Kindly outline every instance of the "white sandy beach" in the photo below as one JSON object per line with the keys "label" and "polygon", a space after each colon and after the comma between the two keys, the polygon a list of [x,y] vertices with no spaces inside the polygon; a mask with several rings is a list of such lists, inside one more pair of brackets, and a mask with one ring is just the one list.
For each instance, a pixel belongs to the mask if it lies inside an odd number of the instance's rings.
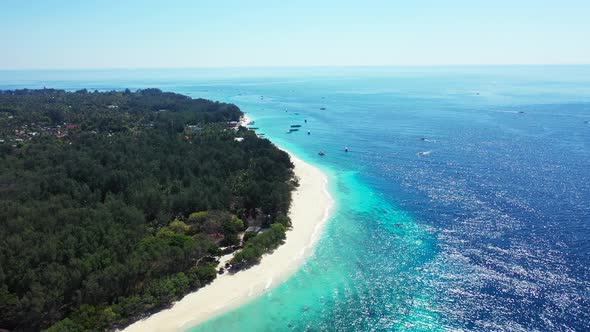
{"label": "white sandy beach", "polygon": [[[264,256],[259,264],[247,270],[232,274],[227,273],[220,275],[210,284],[184,297],[170,308],[152,315],[127,327],[124,331],[179,331],[196,325],[254,299],[284,281],[297,270],[311,253],[320,236],[321,231],[330,214],[333,207],[333,201],[327,189],[327,178],[325,174],[316,168],[291,155],[291,159],[295,165],[295,173],[299,178],[300,185],[294,193],[290,212],[293,228],[287,232],[286,242],[271,254]],[[246,118],[241,121],[246,124],[250,119]]]}

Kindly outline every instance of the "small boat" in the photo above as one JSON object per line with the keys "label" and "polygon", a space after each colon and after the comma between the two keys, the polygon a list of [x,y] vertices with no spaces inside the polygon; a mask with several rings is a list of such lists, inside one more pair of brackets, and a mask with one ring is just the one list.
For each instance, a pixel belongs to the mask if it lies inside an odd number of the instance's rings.
{"label": "small boat", "polygon": [[322,151],[321,150],[318,154],[318,155],[323,156],[326,154]]}
{"label": "small boat", "polygon": [[302,125],[291,125],[291,128],[297,128],[302,127]]}
{"label": "small boat", "polygon": [[324,107],[320,107],[320,110],[326,110],[326,108]]}
{"label": "small boat", "polygon": [[346,152],[350,151],[349,150],[348,147],[345,147],[344,150]]}
{"label": "small boat", "polygon": [[429,155],[433,152],[431,151],[425,151],[423,152],[419,152],[418,151],[417,156],[422,157],[424,157]]}
{"label": "small boat", "polygon": [[290,133],[291,132],[299,131],[299,129],[289,129]]}
{"label": "small boat", "polygon": [[250,122],[246,124],[248,125],[254,125],[255,123],[255,121],[250,121]]}
{"label": "small boat", "polygon": [[248,129],[253,130],[257,130],[260,128],[258,127],[248,127]]}

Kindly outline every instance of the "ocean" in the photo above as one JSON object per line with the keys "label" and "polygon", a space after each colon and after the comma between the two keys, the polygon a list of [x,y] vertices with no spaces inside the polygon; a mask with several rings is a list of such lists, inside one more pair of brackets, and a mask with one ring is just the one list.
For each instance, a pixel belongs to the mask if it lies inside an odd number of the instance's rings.
{"label": "ocean", "polygon": [[[188,330],[192,332],[230,331],[590,331],[590,66],[476,66],[468,67],[401,67],[230,69],[67,71],[0,71],[0,89],[31,88],[97,89],[102,90],[154,87],[198,97],[235,103],[254,120],[259,133],[325,171],[330,177],[330,190],[337,204],[313,255],[290,279],[250,303]],[[291,125],[303,125],[298,132],[286,133]]]}

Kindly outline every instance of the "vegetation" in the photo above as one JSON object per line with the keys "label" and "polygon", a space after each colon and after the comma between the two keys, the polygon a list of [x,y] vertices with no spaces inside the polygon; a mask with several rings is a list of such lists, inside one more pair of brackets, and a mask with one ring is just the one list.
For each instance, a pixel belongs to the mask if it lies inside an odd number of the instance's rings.
{"label": "vegetation", "polygon": [[285,228],[291,223],[285,216],[290,204],[292,188],[295,184],[290,157],[269,142],[242,128],[238,130],[228,129],[228,122],[238,120],[241,113],[236,106],[187,97],[154,89],[117,92],[73,92],[46,89],[34,90],[0,91],[0,266],[0,329],[67,331],[103,330],[129,323],[139,317],[164,306],[213,280],[216,275],[215,262],[223,247],[240,245],[239,235],[253,222],[263,220],[258,225],[271,227],[258,235],[250,234],[245,246],[232,261],[238,269],[255,263],[263,253],[275,248],[285,239]]}
{"label": "vegetation", "polygon": [[234,269],[241,269],[258,263],[262,255],[275,249],[284,242],[285,238],[286,229],[281,223],[274,223],[268,230],[258,235],[249,238],[245,243],[244,248],[233,256],[230,262]]}

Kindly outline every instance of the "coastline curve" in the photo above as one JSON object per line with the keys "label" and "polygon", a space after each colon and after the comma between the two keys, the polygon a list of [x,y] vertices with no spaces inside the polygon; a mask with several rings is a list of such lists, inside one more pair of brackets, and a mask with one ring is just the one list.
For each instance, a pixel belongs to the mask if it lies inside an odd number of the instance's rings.
{"label": "coastline curve", "polygon": [[127,332],[142,331],[152,331],[157,332],[185,330],[254,300],[285,281],[303,265],[308,257],[312,255],[324,228],[334,209],[334,201],[328,189],[328,176],[318,168],[303,161],[285,149],[295,166],[294,171],[299,180],[299,186],[293,193],[293,198],[289,213],[293,226],[287,233],[287,237],[284,243],[270,254],[263,256],[259,264],[248,269],[232,274],[219,275],[212,283],[194,292],[188,294],[168,308],[153,314],[126,327],[123,331]]}

